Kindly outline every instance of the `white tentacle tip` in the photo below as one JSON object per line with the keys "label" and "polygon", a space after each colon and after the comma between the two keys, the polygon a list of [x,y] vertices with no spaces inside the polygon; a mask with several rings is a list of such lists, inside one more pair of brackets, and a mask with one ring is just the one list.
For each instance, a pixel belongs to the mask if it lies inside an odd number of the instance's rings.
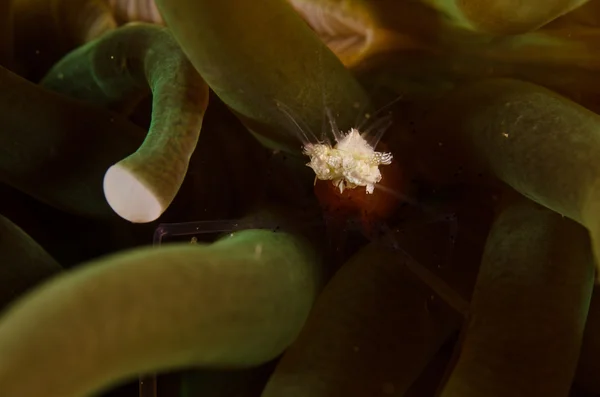
{"label": "white tentacle tip", "polygon": [[117,163],[109,168],[104,176],[103,187],[106,200],[114,211],[121,217],[133,223],[147,223],[156,220],[165,210],[156,195],[132,172]]}

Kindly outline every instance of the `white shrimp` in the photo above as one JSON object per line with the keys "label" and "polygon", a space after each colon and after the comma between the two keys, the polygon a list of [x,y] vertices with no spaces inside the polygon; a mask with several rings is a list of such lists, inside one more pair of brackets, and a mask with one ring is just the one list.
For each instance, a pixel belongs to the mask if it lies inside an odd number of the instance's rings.
{"label": "white shrimp", "polygon": [[309,157],[311,161],[306,165],[312,168],[316,175],[316,180],[330,180],[343,193],[345,188],[365,187],[367,194],[372,194],[376,185],[382,178],[379,166],[391,164],[393,157],[391,153],[377,152],[367,141],[357,128],[352,128],[348,133],[336,138],[337,143],[333,147],[327,143],[306,143],[303,148],[303,153]]}
{"label": "white shrimp", "polygon": [[[299,118],[292,115],[292,111],[284,104],[277,102],[279,108],[295,126],[303,145],[302,150],[304,155],[308,156],[310,160],[306,165],[315,172],[315,183],[319,180],[329,180],[343,193],[345,189],[353,189],[357,187],[365,187],[367,194],[372,194],[382,178],[379,166],[391,164],[393,159],[392,153],[386,152],[378,152],[374,149],[383,135],[391,124],[391,116],[380,117],[367,128],[361,132],[366,122],[373,117],[368,113],[364,115],[365,121],[345,133],[340,131],[330,110],[325,106],[324,122],[329,121],[331,132],[336,142],[330,142],[323,128],[321,140],[317,138],[308,128],[301,126]],[[389,107],[402,97],[397,97],[396,99],[377,111],[375,115]]]}

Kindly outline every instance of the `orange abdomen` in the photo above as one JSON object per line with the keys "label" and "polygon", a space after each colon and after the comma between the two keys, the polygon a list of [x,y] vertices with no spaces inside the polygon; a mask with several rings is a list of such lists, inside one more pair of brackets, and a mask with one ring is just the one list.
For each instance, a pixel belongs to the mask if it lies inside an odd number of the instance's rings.
{"label": "orange abdomen", "polygon": [[[408,195],[408,184],[403,175],[400,162],[394,159],[390,165],[379,166],[382,177],[381,181],[377,184],[372,194],[367,193],[365,187],[358,187],[351,189],[345,189],[343,193],[330,181],[318,180],[315,185],[315,193],[324,210],[328,215],[340,220],[356,217],[360,217],[365,232],[369,232],[374,222],[384,220],[392,215],[402,201],[402,197]],[[380,143],[378,150],[385,151],[384,145]]]}

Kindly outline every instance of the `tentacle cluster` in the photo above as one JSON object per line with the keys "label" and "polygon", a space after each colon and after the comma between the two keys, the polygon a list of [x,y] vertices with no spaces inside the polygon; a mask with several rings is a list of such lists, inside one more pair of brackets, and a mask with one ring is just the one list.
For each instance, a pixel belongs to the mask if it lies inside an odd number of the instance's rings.
{"label": "tentacle cluster", "polygon": [[[183,387],[203,395],[220,392],[206,377],[236,379],[246,376],[263,397],[298,395],[317,397],[382,395],[464,397],[538,396],[565,397],[577,389],[599,394],[600,314],[593,274],[600,263],[600,122],[598,38],[600,34],[599,0],[416,0],[263,0],[259,3],[242,0],[0,0],[0,343],[0,395],[12,397],[85,397],[142,374],[193,368]],[[393,103],[394,121],[381,143],[384,121],[367,130],[357,127],[357,104],[366,104],[364,113],[388,94],[403,99]],[[157,219],[187,241],[148,246]],[[379,221],[362,240],[349,223],[356,218]],[[334,141],[312,139],[296,131],[320,131],[328,117]],[[263,375],[248,371],[281,356]],[[383,86],[382,98],[366,92]],[[175,223],[203,219],[212,223]]]}

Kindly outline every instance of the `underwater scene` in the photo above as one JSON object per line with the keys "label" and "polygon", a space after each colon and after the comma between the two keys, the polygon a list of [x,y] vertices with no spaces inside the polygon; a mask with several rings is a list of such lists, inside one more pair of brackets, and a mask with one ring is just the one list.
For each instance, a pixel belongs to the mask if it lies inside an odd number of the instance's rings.
{"label": "underwater scene", "polygon": [[0,397],[600,397],[600,0],[0,0]]}

